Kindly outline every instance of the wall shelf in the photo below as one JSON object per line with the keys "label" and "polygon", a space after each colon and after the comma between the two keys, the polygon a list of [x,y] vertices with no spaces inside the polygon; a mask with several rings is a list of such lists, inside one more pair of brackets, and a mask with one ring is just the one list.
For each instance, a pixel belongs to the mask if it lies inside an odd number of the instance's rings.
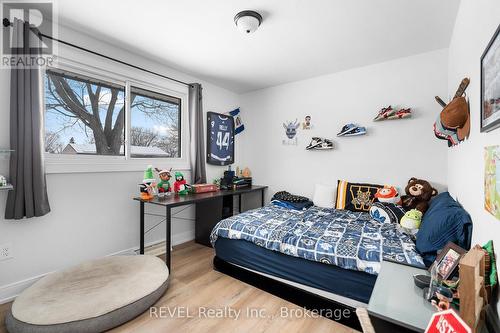
{"label": "wall shelf", "polygon": [[0,154],[8,154],[14,152],[14,150],[8,149],[6,149],[0,148]]}
{"label": "wall shelf", "polygon": [[14,189],[13,185],[9,184],[5,185],[7,186],[0,186],[0,191],[7,191],[12,190]]}

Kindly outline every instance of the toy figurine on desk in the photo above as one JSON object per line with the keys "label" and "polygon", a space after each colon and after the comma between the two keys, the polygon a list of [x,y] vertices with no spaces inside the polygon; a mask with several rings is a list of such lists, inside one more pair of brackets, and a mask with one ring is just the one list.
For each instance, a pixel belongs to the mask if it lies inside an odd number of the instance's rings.
{"label": "toy figurine on desk", "polygon": [[184,178],[183,174],[180,172],[175,172],[175,176],[174,189],[175,193],[179,194],[180,195],[184,195],[188,194],[189,190],[189,186]]}
{"label": "toy figurine on desk", "polygon": [[172,190],[170,183],[171,175],[171,170],[172,169],[168,170],[165,169],[161,170],[157,168],[155,170],[157,171],[160,178],[160,181],[157,186],[158,188],[158,195],[159,197],[163,197],[171,194]]}
{"label": "toy figurine on desk", "polygon": [[151,165],[150,164],[144,172],[144,178],[142,184],[139,184],[140,188],[140,198],[143,200],[150,200],[154,198],[156,185],[156,180],[153,173],[153,169]]}

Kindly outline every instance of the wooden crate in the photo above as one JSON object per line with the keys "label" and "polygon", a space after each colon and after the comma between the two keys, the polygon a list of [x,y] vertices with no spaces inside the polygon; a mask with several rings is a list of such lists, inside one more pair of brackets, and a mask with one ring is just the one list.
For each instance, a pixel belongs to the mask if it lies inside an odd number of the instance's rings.
{"label": "wooden crate", "polygon": [[485,274],[484,251],[477,249],[471,249],[468,253],[464,255],[460,261],[459,268],[460,281],[459,285],[460,305],[460,316],[467,324],[471,328],[473,333],[479,332],[482,324],[483,318],[482,310],[486,303],[485,282]]}

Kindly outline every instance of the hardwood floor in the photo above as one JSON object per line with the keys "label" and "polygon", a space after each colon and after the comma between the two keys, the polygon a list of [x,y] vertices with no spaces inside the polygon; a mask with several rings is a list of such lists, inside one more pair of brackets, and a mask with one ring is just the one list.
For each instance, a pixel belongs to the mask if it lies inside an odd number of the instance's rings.
{"label": "hardwood floor", "polygon": [[[152,308],[149,312],[144,313],[132,321],[110,331],[114,333],[187,332],[253,332],[321,332],[352,333],[356,331],[323,317],[313,318],[306,316],[300,307],[218,272],[212,269],[213,249],[189,241],[174,248],[172,259],[172,273],[169,287],[166,293]],[[10,304],[0,305],[0,333],[6,332],[3,321],[5,314],[10,308]],[[295,311],[295,315],[289,318],[280,314]],[[239,318],[235,319],[237,311],[241,311]]]}

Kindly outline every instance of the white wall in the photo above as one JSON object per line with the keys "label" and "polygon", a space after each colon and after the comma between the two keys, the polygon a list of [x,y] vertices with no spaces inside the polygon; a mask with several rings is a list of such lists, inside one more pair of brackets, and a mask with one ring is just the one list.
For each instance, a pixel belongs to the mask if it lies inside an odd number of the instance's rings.
{"label": "white wall", "polygon": [[[138,194],[138,184],[142,179],[142,171],[127,172],[62,174],[51,174],[47,176],[48,191],[52,212],[44,217],[18,221],[5,221],[3,215],[7,195],[5,191],[0,191],[0,244],[9,242],[13,244],[14,259],[0,262],[0,302],[13,296],[34,281],[36,276],[90,259],[137,248],[139,240],[139,216],[138,203],[130,199]],[[146,59],[143,55],[133,54],[67,28],[61,27],[58,34],[62,39],[178,79],[190,82],[200,82],[203,86],[203,102],[205,111],[226,112],[238,107],[239,95],[176,71]],[[10,72],[2,68],[0,75],[0,147],[9,147],[9,110]],[[187,241],[194,238],[194,222],[185,220],[173,219],[173,244]],[[74,50],[61,48],[58,54],[83,62],[88,60],[89,54],[75,54]],[[146,242],[154,242],[165,238],[165,228],[163,224],[146,236]],[[207,174],[209,181],[221,175],[224,168],[208,166]],[[0,174],[8,174],[8,159],[0,159]],[[138,74],[129,68],[123,66],[119,71],[124,74],[133,76]],[[104,69],[115,65],[98,58],[93,60],[102,62]],[[193,209],[188,209],[179,216],[193,217]],[[152,226],[159,218],[147,220],[147,225]],[[154,164],[154,160],[144,161],[144,165]],[[236,146],[236,162],[240,151]],[[154,211],[163,215],[163,209]],[[189,179],[189,172],[185,172]]]}
{"label": "white wall", "polygon": [[[446,188],[446,142],[435,140],[432,127],[440,108],[434,100],[434,95],[447,95],[447,49],[432,52],[297,82],[282,85],[242,95],[241,102],[246,127],[251,135],[246,137],[243,143],[242,163],[251,166],[256,183],[271,185],[268,195],[280,190],[312,196],[315,183],[336,185],[337,179],[403,186],[413,176],[429,180],[440,190]],[[288,120],[303,119],[305,115],[312,115],[314,130],[299,130],[299,146],[282,146],[284,134],[282,123]],[[390,104],[412,107],[414,111],[414,119],[377,122],[372,121],[379,109]],[[334,139],[335,147],[334,151],[306,151],[305,148],[312,136],[321,136]],[[368,128],[368,136],[337,138],[336,134],[343,125],[352,121]]]}
{"label": "white wall", "polygon": [[462,0],[458,13],[449,50],[449,96],[453,95],[459,83],[463,77],[470,77],[471,82],[467,90],[467,95],[469,96],[471,117],[471,130],[470,139],[459,146],[448,150],[448,180],[450,192],[465,208],[470,214],[474,222],[473,243],[485,244],[488,240],[493,239],[498,253],[500,246],[500,221],[488,213],[484,208],[484,146],[500,145],[500,129],[487,133],[480,133],[480,58],[492,36],[500,23],[500,2],[496,0]]}

